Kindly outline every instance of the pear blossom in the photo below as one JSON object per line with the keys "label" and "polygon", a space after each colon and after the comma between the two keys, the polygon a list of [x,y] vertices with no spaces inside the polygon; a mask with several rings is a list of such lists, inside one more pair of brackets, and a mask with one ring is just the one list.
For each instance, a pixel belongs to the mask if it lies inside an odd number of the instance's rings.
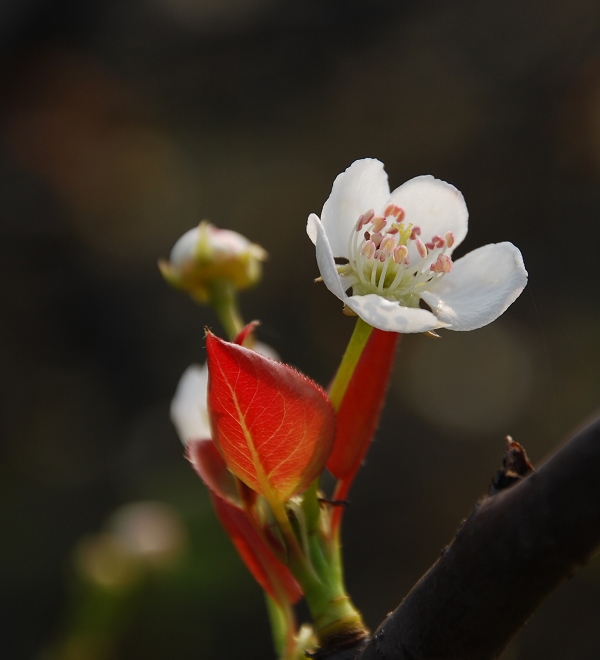
{"label": "pear blossom", "polygon": [[468,211],[462,195],[455,187],[430,175],[419,176],[408,181],[390,193],[387,177],[382,163],[374,159],[357,160],[335,179],[331,193],[325,204],[320,218],[314,213],[308,217],[307,232],[315,247],[321,278],[329,290],[341,300],[347,309],[379,330],[402,333],[425,332],[441,328],[463,331],[479,328],[495,320],[515,301],[526,285],[527,275],[520,252],[512,243],[502,242],[481,247],[454,261],[451,255],[467,235]]}

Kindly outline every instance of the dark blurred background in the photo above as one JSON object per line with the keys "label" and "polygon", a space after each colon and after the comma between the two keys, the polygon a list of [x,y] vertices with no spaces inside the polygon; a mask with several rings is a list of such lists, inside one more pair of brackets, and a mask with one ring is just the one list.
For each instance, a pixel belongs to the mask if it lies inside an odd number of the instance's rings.
{"label": "dark blurred background", "polygon": [[[459,254],[485,243],[509,240],[521,247],[531,280],[526,291],[498,322],[477,332],[403,337],[382,426],[353,491],[344,531],[349,590],[371,626],[376,626],[436,558],[500,466],[507,432],[524,444],[537,463],[598,407],[600,400],[599,284],[600,204],[600,4],[595,0],[420,0],[131,0],[3,0],[0,6],[0,339],[0,486],[2,658],[51,658],[53,648],[72,660],[273,657],[262,597],[214,519],[206,493],[185,461],[167,412],[178,378],[189,363],[203,360],[203,325],[218,328],[214,315],[164,284],[156,266],[180,235],[204,218],[241,232],[270,251],[262,286],[242,297],[245,318],[262,320],[261,338],[308,375],[327,384],[354,325],[325,287],[311,284],[318,271],[304,225],[310,211],[319,213],[336,175],[361,156],[383,160],[393,188],[415,175],[429,172],[458,186],[468,202],[472,229]],[[506,659],[600,658],[600,566],[596,560],[550,598],[502,656]],[[120,534],[131,541],[128,555],[114,539]]]}

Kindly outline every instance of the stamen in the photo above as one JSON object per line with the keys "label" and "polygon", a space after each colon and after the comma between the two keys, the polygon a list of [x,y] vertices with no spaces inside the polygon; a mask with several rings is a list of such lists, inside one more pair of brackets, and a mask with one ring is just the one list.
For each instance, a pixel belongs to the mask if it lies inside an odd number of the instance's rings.
{"label": "stamen", "polygon": [[374,242],[377,247],[379,247],[383,239],[383,235],[381,233],[375,232],[370,235],[370,239]]}
{"label": "stamen", "polygon": [[376,244],[370,240],[365,242],[362,246],[359,253],[367,259],[371,259],[374,255],[376,250]]}
{"label": "stamen", "polygon": [[417,237],[414,242],[415,242],[415,246],[419,255],[421,258],[425,258],[428,254],[428,250],[426,246],[422,241],[421,239]]}
{"label": "stamen", "polygon": [[372,231],[380,233],[383,229],[386,226],[387,222],[385,218],[381,216],[378,216],[372,219]]}
{"label": "stamen", "polygon": [[[455,244],[454,234],[449,230],[442,235],[435,235],[426,243],[420,238],[422,231],[420,227],[411,223],[403,223],[405,211],[391,202],[386,206],[382,215],[375,215],[373,208],[360,215],[355,223],[355,231],[350,232],[348,247],[348,263],[340,268],[344,269],[343,275],[354,277],[354,282],[350,287],[359,286],[358,292],[363,293],[375,292],[391,300],[400,300],[422,295],[431,285],[453,269],[453,261],[445,252]],[[413,266],[409,255],[409,240],[414,242],[415,250]]]}
{"label": "stamen", "polygon": [[[375,288],[376,284],[377,268],[375,264],[373,264],[372,267],[371,272],[371,276],[370,281],[371,287]],[[379,259],[379,255],[380,254],[376,253],[375,258]]]}
{"label": "stamen", "polygon": [[396,241],[394,237],[387,234],[383,239],[380,245],[380,250],[386,254],[386,257],[390,255],[396,246]]}
{"label": "stamen", "polygon": [[451,258],[447,255],[440,254],[437,259],[435,263],[430,266],[430,270],[435,273],[447,273],[451,272],[452,268],[452,262]]}
{"label": "stamen", "polygon": [[364,213],[365,223],[366,224],[370,223],[375,214],[373,209],[370,209]]}
{"label": "stamen", "polygon": [[382,293],[384,289],[385,279],[387,272],[389,266],[392,261],[386,257],[384,260],[382,270],[379,278],[378,289]]}
{"label": "stamen", "polygon": [[396,263],[400,265],[408,258],[408,251],[407,247],[403,245],[400,245],[393,249],[393,258]]}
{"label": "stamen", "polygon": [[400,207],[392,203],[391,203],[386,206],[384,213],[384,217],[388,217],[392,216],[396,218],[398,222],[402,222],[405,216],[404,210]]}

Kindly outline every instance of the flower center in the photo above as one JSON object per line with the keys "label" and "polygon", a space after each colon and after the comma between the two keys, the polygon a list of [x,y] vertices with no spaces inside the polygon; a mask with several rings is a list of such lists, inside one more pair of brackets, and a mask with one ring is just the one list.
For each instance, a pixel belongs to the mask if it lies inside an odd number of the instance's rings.
{"label": "flower center", "polygon": [[378,294],[387,299],[399,301],[403,306],[418,307],[420,295],[452,269],[452,259],[446,252],[454,243],[454,234],[449,231],[443,236],[435,235],[427,242],[422,242],[420,226],[405,222],[405,211],[396,205],[388,204],[382,216],[376,216],[372,209],[360,216],[349,238],[348,253],[349,263],[338,267],[338,273],[348,278],[354,295]]}

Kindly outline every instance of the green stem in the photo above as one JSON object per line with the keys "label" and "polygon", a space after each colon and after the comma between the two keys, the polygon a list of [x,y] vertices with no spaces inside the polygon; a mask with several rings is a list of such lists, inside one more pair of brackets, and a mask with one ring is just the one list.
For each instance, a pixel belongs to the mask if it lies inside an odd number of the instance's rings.
{"label": "green stem", "polygon": [[331,539],[329,513],[319,500],[317,480],[303,493],[300,514],[303,519],[303,527],[306,531],[305,542],[305,550],[312,570],[317,579],[304,582],[299,578],[313,622],[313,627],[322,648],[335,640],[360,638],[366,632],[361,616],[352,603],[346,592],[343,576],[343,569],[340,549],[335,546],[337,538]]}
{"label": "green stem", "polygon": [[269,595],[265,594],[267,609],[271,626],[273,639],[275,650],[279,660],[296,660],[298,656],[296,645],[296,638],[297,634],[296,621],[293,609],[288,603],[281,605]]}
{"label": "green stem", "polygon": [[339,367],[329,389],[329,398],[335,410],[339,409],[346,390],[359,359],[373,329],[373,327],[358,317],[355,327]]}
{"label": "green stem", "polygon": [[212,282],[209,295],[209,302],[215,311],[230,340],[233,340],[236,336],[244,327],[244,323],[238,307],[236,291],[232,284],[228,280],[218,279]]}
{"label": "green stem", "polygon": [[327,647],[332,640],[352,639],[361,638],[367,633],[360,613],[354,606],[346,592],[343,576],[343,569],[340,548],[332,546],[325,534],[312,534],[309,538],[309,554],[311,562],[320,579],[317,588],[304,587],[305,596],[313,621],[313,627],[321,645]]}

